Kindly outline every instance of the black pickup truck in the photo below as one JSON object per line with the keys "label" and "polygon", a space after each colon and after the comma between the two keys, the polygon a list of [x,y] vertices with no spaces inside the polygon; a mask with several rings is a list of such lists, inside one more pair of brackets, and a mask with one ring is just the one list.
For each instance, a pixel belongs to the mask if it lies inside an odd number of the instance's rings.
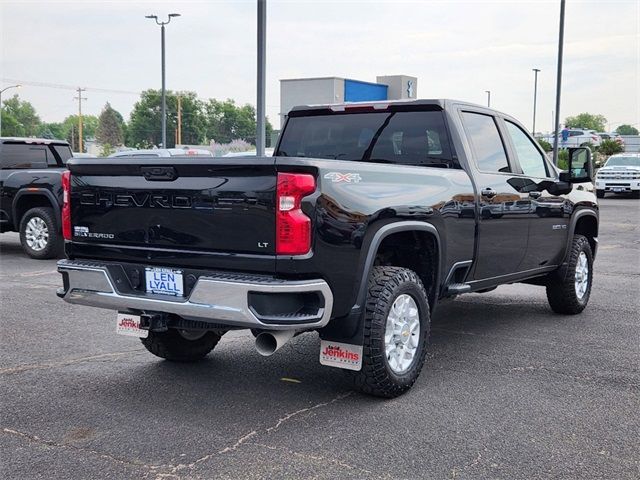
{"label": "black pickup truck", "polygon": [[0,138],[0,232],[15,231],[20,232],[20,239],[23,249],[30,257],[38,259],[52,258],[61,255],[63,240],[61,230],[61,208],[63,201],[63,194],[61,176],[66,169],[65,164],[72,155],[71,149],[66,141],[47,139],[8,137]]}
{"label": "black pickup truck", "polygon": [[318,330],[321,340],[320,363],[347,370],[358,390],[390,398],[410,389],[419,374],[427,352],[431,316],[440,300],[468,292],[486,292],[501,284],[521,282],[545,286],[551,309],[561,314],[577,314],[586,307],[590,294],[598,232],[598,208],[595,196],[586,186],[593,176],[589,149],[571,149],[569,172],[558,172],[523,126],[512,117],[487,108],[450,100],[410,101],[299,107],[290,112],[273,158],[178,159],[168,165],[149,158],[70,160],[62,217],[68,259],[57,263],[64,282],[57,294],[67,302],[117,310],[117,332],[140,337],[148,351],[167,360],[192,361],[207,356],[227,330],[252,329],[260,354],[271,355],[295,334]]}

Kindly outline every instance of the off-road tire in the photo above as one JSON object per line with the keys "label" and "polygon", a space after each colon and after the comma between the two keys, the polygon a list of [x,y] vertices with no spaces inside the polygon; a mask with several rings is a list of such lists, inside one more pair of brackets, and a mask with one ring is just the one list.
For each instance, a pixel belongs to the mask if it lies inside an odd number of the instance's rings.
{"label": "off-road tire", "polygon": [[[381,397],[390,398],[397,397],[410,389],[418,377],[425,361],[430,327],[430,313],[426,291],[420,279],[414,271],[405,268],[384,266],[386,267],[374,267],[369,279],[364,318],[364,338],[362,368],[357,372],[349,371],[354,387],[361,392]],[[419,310],[420,326],[420,336],[418,350],[414,358],[413,363],[405,373],[397,374],[390,369],[385,352],[385,335],[386,323],[389,311],[396,298],[403,294],[411,295]]]}
{"label": "off-road tire", "polygon": [[597,188],[596,193],[597,198],[604,198],[605,196],[605,190],[599,189],[598,190]]}
{"label": "off-road tire", "polygon": [[202,359],[214,349],[221,337],[218,333],[212,332],[208,332],[202,337],[196,340],[188,340],[181,335],[176,329],[170,329],[165,332],[149,332],[148,338],[141,338],[142,343],[148,351],[156,356],[170,361],[181,362],[194,362]]}
{"label": "off-road tire", "polygon": [[[63,240],[53,209],[46,207],[36,207],[27,211],[22,217],[20,222],[19,231],[20,241],[24,252],[30,257],[36,259],[45,259],[56,258],[62,250]],[[36,250],[29,245],[27,241],[27,227],[30,221],[35,218],[39,218],[46,224],[48,239],[46,246],[40,250]]]}
{"label": "off-road tire", "polygon": [[[547,298],[550,306],[553,311],[560,314],[572,315],[580,313],[584,310],[588,303],[591,291],[593,279],[593,256],[591,247],[586,237],[579,235],[574,235],[567,259],[566,264],[551,274],[547,282],[546,289]],[[575,289],[575,273],[578,260],[581,252],[585,253],[589,269],[588,274],[588,284],[587,289],[582,298],[579,298]]]}

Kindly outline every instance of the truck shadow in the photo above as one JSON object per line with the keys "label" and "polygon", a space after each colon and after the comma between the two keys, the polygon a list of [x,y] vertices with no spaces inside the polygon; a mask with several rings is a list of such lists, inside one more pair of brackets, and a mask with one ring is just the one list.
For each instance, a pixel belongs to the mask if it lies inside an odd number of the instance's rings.
{"label": "truck shadow", "polygon": [[[215,417],[217,427],[246,421],[245,416],[254,417],[256,422],[265,422],[265,418],[255,413],[273,410],[280,413],[306,405],[326,403],[351,391],[350,381],[341,370],[321,366],[318,362],[319,338],[315,333],[297,336],[273,356],[265,358],[257,354],[253,346],[253,337],[249,334],[232,333],[224,338],[213,353],[206,360],[192,364],[173,363],[149,357],[139,356],[124,376],[116,374],[109,382],[98,385],[99,395],[124,397],[123,408],[135,408],[136,403],[144,399],[144,416],[164,415],[168,405],[179,405],[186,417],[200,423],[210,416]],[[427,360],[420,378],[411,392],[393,401],[403,402],[429,391],[432,382],[451,383],[451,388],[460,388],[451,374],[452,369],[473,372],[477,365],[478,357],[489,349],[496,355],[503,347],[508,355],[525,328],[531,331],[550,324],[557,325],[559,317],[551,313],[546,303],[492,303],[503,298],[498,296],[485,300],[478,295],[463,301],[454,301],[440,306],[432,324],[432,334]],[[377,404],[382,400],[355,393],[358,404]],[[145,382],[132,381],[133,377]]]}

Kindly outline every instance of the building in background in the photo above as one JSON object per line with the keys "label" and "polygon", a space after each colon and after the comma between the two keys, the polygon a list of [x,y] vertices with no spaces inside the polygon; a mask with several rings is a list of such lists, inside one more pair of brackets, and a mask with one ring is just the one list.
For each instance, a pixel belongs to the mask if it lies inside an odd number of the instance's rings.
{"label": "building in background", "polygon": [[375,83],[366,81],[334,77],[307,78],[295,79],[280,79],[280,124],[282,127],[289,111],[294,107],[299,105],[322,104],[388,100],[413,99],[417,98],[417,78],[405,75],[393,75],[389,76],[378,76]]}

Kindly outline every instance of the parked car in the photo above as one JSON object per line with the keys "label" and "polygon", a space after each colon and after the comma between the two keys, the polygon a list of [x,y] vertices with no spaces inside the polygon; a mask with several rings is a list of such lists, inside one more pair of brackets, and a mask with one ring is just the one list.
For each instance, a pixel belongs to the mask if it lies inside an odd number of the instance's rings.
{"label": "parked car", "polygon": [[617,194],[628,193],[633,193],[636,197],[640,198],[640,153],[623,153],[613,155],[609,158],[603,167],[598,170],[596,177],[596,193],[598,198],[604,198],[607,193],[613,193]]}
{"label": "parked car", "polygon": [[290,111],[273,157],[221,158],[212,163],[184,157],[165,167],[150,159],[139,158],[127,163],[107,159],[71,160],[63,214],[67,259],[57,263],[64,280],[57,294],[67,302],[115,310],[116,330],[139,338],[150,353],[172,361],[196,361],[210,353],[227,330],[250,329],[256,337],[256,348],[261,355],[270,356],[296,334],[318,330],[320,337],[319,363],[348,370],[355,388],[381,397],[396,397],[414,384],[428,355],[431,314],[441,300],[469,292],[485,292],[503,284],[518,282],[544,286],[551,309],[559,314],[578,314],[588,305],[598,233],[598,208],[595,195],[578,188],[593,177],[589,148],[569,149],[567,172],[558,172],[523,125],[508,115],[481,106],[449,100],[409,101],[299,107]]}
{"label": "parked car", "polygon": [[[227,157],[227,158],[231,157],[235,157],[256,156],[258,151],[254,150],[249,150],[251,151],[237,152],[229,152],[222,157]],[[274,148],[265,148],[265,157],[269,157],[273,156],[274,150]]]}
{"label": "parked car", "polygon": [[194,156],[203,157],[212,157],[213,155],[211,151],[203,149],[191,149],[173,148],[171,149],[152,149],[130,150],[120,151],[109,155],[109,158],[119,158],[142,157],[160,157],[164,158],[189,156],[190,157]]}
{"label": "parked car", "polygon": [[620,144],[622,146],[624,146],[624,140],[621,135],[616,132],[607,133],[603,132],[598,132],[598,134],[601,138],[603,140],[613,140]]}
{"label": "parked car", "polygon": [[[578,129],[573,128],[568,131],[568,137],[567,141],[563,141],[561,131],[558,135],[559,148],[572,148],[584,146],[590,144],[595,147],[599,146],[602,140],[600,136],[594,130]],[[555,133],[542,137],[553,146]]]}
{"label": "parked car", "polygon": [[57,257],[62,251],[63,240],[61,229],[61,208],[63,201],[62,174],[66,169],[65,165],[72,156],[72,152],[67,142],[58,140],[30,138],[5,137],[0,139],[0,232],[19,231],[21,244],[26,254],[33,258],[40,259]]}

